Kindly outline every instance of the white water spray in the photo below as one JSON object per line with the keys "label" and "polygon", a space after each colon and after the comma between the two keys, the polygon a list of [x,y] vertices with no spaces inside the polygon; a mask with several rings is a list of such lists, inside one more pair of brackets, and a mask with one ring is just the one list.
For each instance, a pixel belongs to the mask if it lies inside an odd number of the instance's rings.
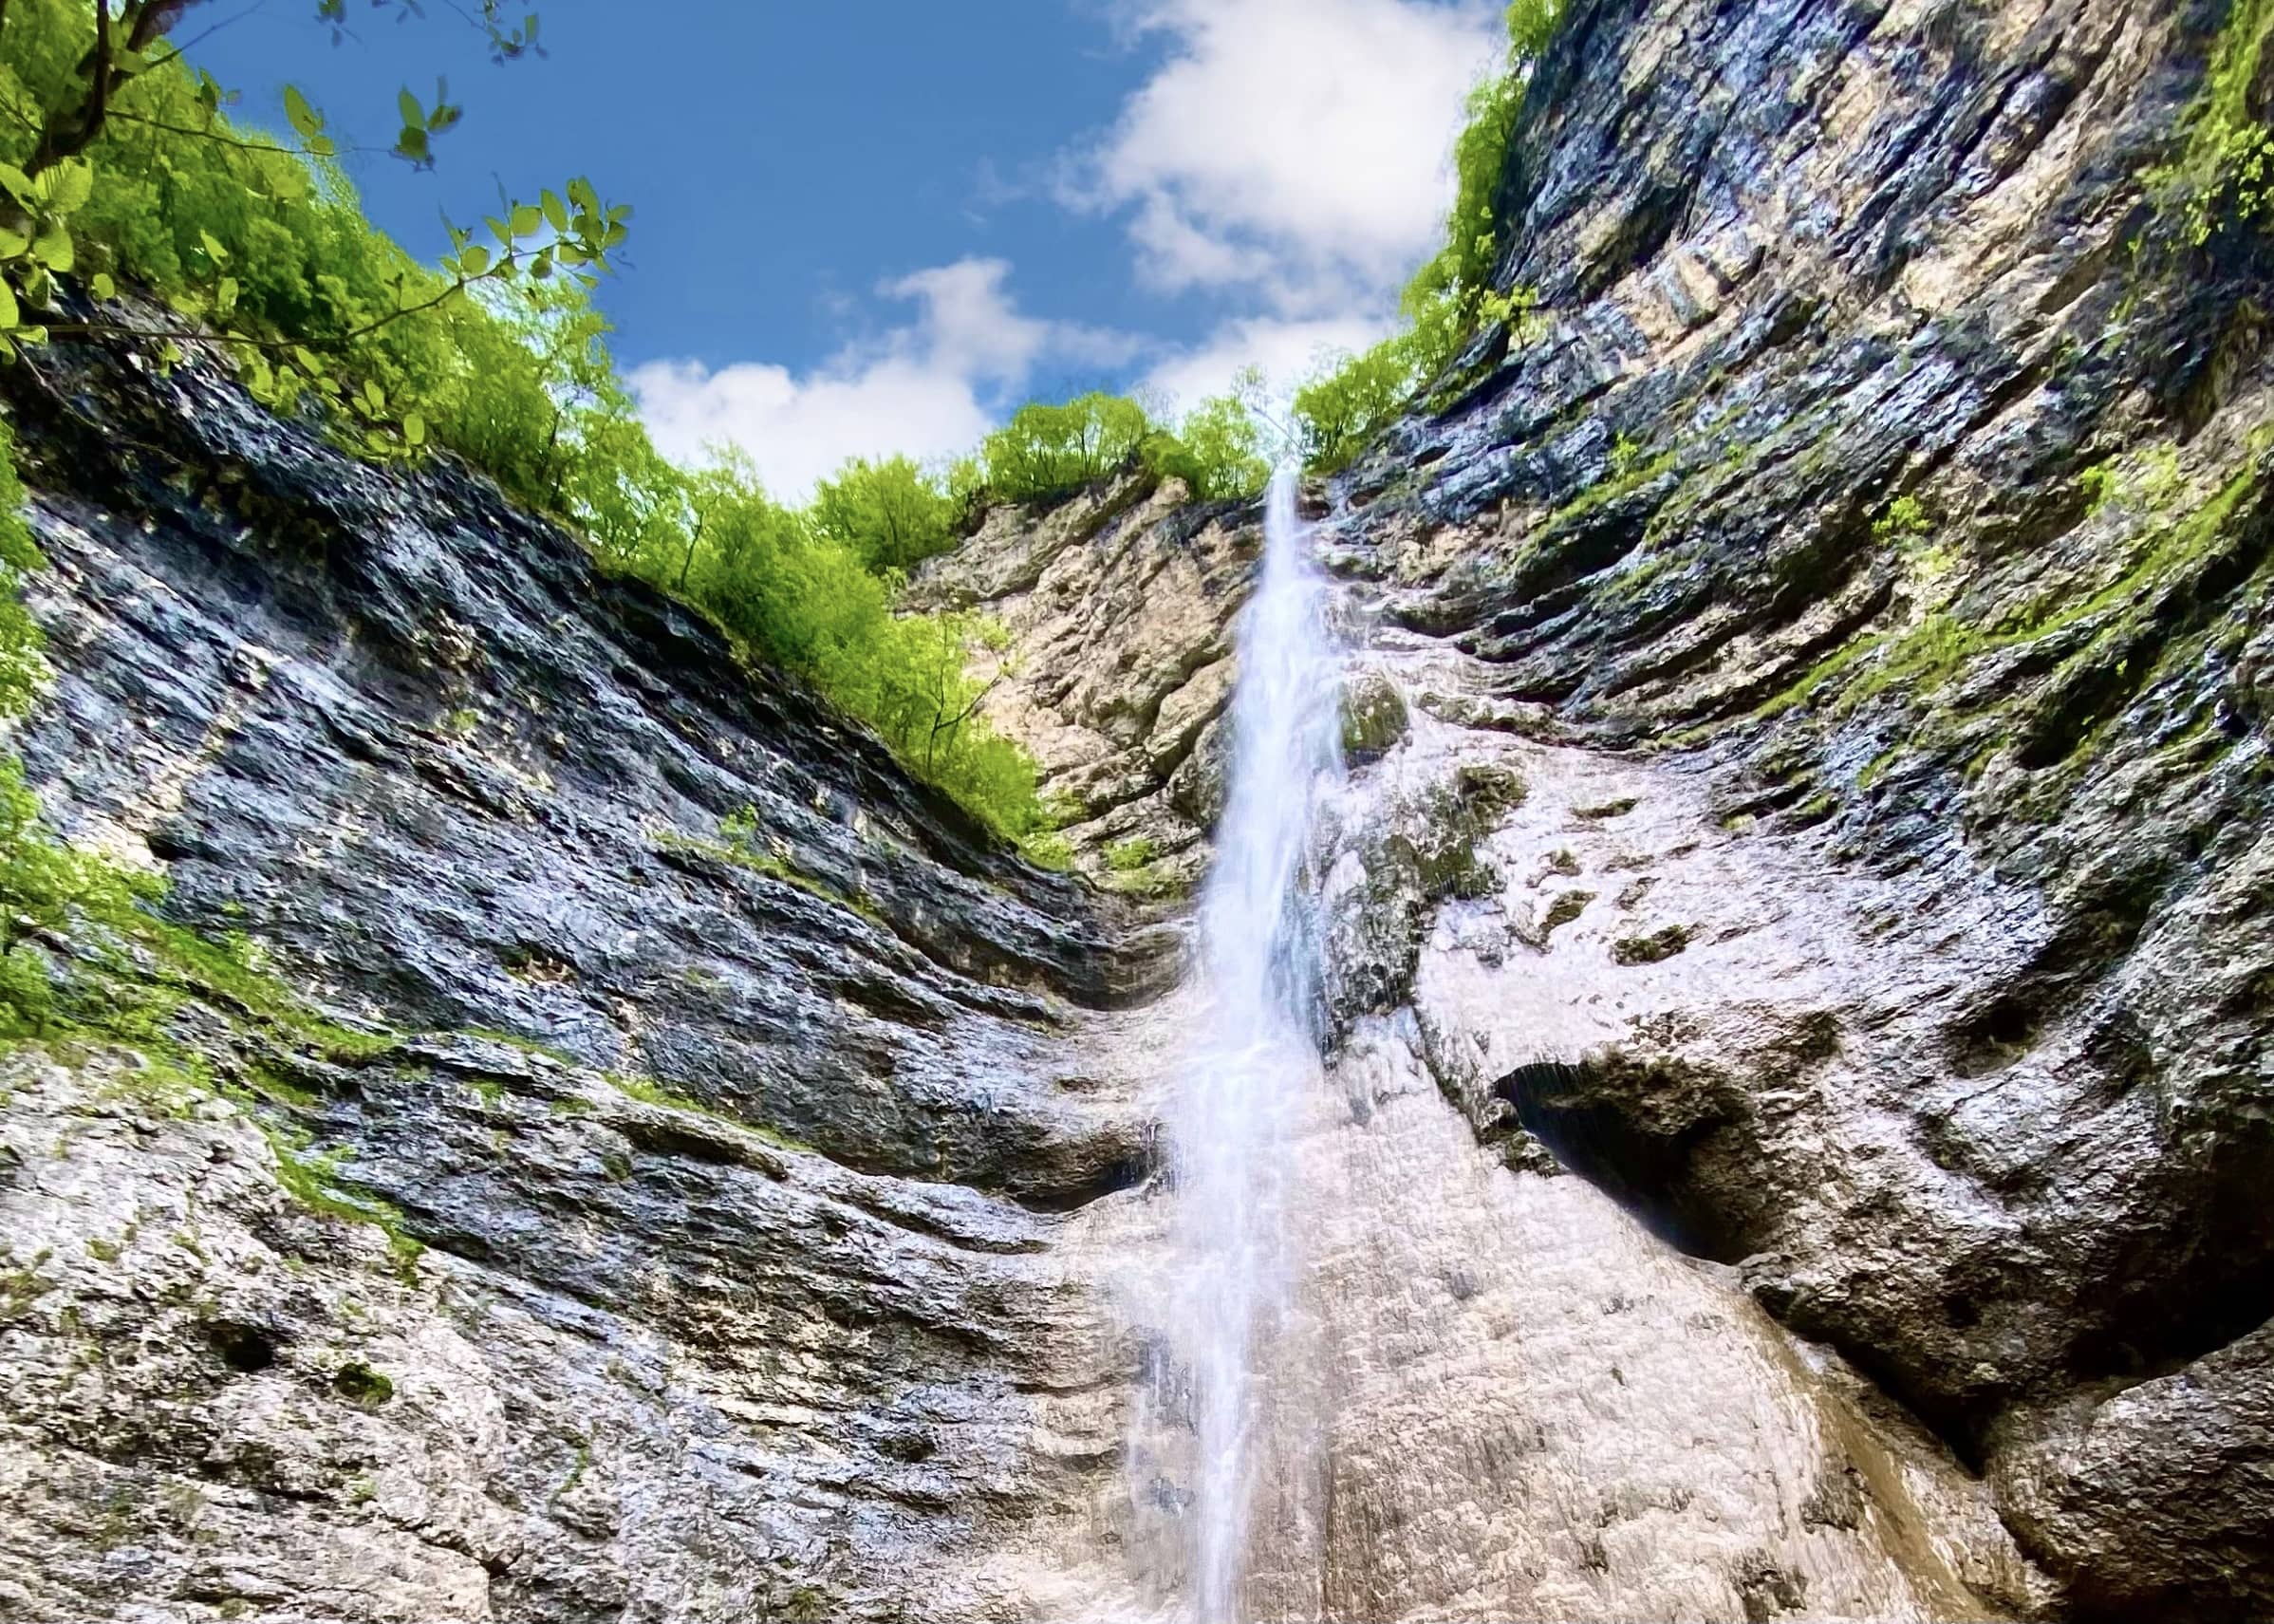
{"label": "white water spray", "polygon": [[1314,899],[1303,874],[1318,799],[1338,774],[1338,655],[1325,623],[1326,585],[1309,557],[1309,532],[1296,515],[1296,475],[1283,468],[1269,488],[1262,579],[1241,623],[1228,804],[1218,830],[1216,862],[1202,896],[1200,970],[1207,1003],[1173,1102],[1169,1126],[1178,1201],[1178,1299],[1168,1330],[1173,1361],[1190,1373],[1184,1396],[1196,1448],[1186,1504],[1185,1596],[1199,1624],[1220,1624],[1238,1617],[1256,1471],[1265,1351],[1287,1302],[1292,1272],[1288,1149],[1300,1099],[1320,1071],[1315,1031],[1318,973]]}

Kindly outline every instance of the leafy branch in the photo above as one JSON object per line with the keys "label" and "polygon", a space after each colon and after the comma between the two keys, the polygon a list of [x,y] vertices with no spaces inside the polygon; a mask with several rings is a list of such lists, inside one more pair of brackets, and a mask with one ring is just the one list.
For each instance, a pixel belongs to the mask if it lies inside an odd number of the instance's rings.
{"label": "leafy branch", "polygon": [[[563,277],[589,290],[626,234],[629,208],[606,206],[582,177],[529,204],[501,195],[501,215],[487,219],[492,243],[445,220],[451,243],[435,277],[396,276],[392,303],[328,333],[280,333],[242,318],[243,285],[230,247],[201,229],[195,249],[208,271],[167,295],[181,323],[151,325],[126,320],[53,321],[64,278],[75,278],[82,252],[70,222],[98,194],[100,177],[89,151],[114,121],[288,164],[267,175],[271,190],[288,178],[299,187],[299,160],[330,160],[341,152],[324,116],[295,85],[286,87],[283,103],[298,147],[240,135],[223,118],[224,91],[210,76],[188,68],[162,37],[198,0],[94,1],[93,32],[73,78],[79,88],[32,117],[11,103],[7,109],[33,139],[23,167],[0,162],[0,361],[56,336],[163,345],[170,362],[183,342],[216,342],[231,355],[256,399],[288,410],[311,393],[330,407],[357,448],[372,455],[406,455],[425,445],[427,425],[416,407],[393,402],[366,362],[371,342],[392,326],[464,298],[477,286]],[[430,104],[405,88],[397,99],[401,126],[390,153],[419,168],[433,167],[435,139],[458,124],[463,113],[441,81]],[[484,33],[494,62],[541,53],[534,14],[508,26],[501,0],[483,0],[477,13],[446,0],[450,9]],[[191,75],[153,104],[126,105],[137,82],[169,73]],[[348,0],[317,0],[317,17],[345,32]],[[100,302],[118,292],[106,271],[85,276],[83,289]],[[371,0],[405,19],[424,15],[419,0]],[[9,23],[8,0],[0,0],[0,34]]]}

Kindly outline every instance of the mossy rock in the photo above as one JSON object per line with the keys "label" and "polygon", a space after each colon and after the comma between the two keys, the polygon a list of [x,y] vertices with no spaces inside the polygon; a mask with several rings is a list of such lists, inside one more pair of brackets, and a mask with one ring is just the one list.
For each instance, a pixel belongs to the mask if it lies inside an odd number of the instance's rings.
{"label": "mossy rock", "polygon": [[342,1397],[363,1408],[375,1409],[385,1404],[394,1394],[394,1382],[384,1374],[361,1362],[351,1362],[343,1366],[334,1375],[331,1385]]}
{"label": "mossy rock", "polygon": [[1344,758],[1354,766],[1379,759],[1406,735],[1410,725],[1407,704],[1395,685],[1380,674],[1367,673],[1351,679],[1343,695],[1341,735]]}
{"label": "mossy rock", "polygon": [[1482,823],[1495,822],[1503,814],[1523,804],[1529,788],[1516,767],[1498,761],[1474,761],[1462,764],[1455,776],[1456,789],[1463,814]]}
{"label": "mossy rock", "polygon": [[1688,926],[1675,923],[1651,933],[1622,938],[1613,943],[1612,952],[1615,961],[1625,967],[1662,961],[1683,952],[1693,939],[1694,931]]}

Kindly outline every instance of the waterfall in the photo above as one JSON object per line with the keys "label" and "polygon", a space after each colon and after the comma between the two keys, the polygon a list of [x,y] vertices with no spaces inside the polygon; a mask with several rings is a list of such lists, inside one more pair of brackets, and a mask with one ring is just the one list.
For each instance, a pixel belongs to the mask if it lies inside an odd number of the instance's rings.
{"label": "waterfall", "polygon": [[1304,883],[1315,807],[1338,772],[1338,653],[1326,625],[1326,585],[1309,556],[1309,532],[1296,514],[1296,474],[1282,468],[1269,487],[1262,580],[1240,623],[1229,796],[1202,905],[1200,972],[1206,999],[1171,1103],[1168,1128],[1177,1198],[1177,1292],[1168,1334],[1195,1449],[1186,1503],[1185,1593],[1194,1618],[1211,1624],[1238,1616],[1258,1452],[1264,1352],[1292,1285],[1290,1143],[1299,1101],[1318,1074],[1315,887]]}

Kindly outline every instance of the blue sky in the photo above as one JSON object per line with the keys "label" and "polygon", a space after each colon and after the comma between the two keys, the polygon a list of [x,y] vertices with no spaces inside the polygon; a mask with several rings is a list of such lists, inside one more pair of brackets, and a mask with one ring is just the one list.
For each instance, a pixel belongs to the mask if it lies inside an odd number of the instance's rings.
{"label": "blue sky", "polygon": [[427,0],[423,21],[349,0],[350,37],[335,46],[309,0],[209,0],[177,32],[254,120],[279,123],[278,95],[289,79],[324,108],[342,140],[386,145],[399,84],[430,98],[439,72],[467,114],[426,174],[377,154],[348,159],[374,218],[422,255],[441,246],[440,211],[468,222],[494,209],[499,182],[524,196],[578,173],[636,211],[625,268],[601,295],[658,442],[682,457],[727,439],[749,451],[775,489],[793,495],[848,454],[951,455],[1025,397],[1144,385],[1187,405],[1252,360],[1285,386],[1325,347],[1362,343],[1385,322],[1403,274],[1433,246],[1463,90],[1492,66],[1498,28],[1491,0],[848,0],[831,5],[769,0],[537,0],[547,57],[494,66],[449,0]]}

